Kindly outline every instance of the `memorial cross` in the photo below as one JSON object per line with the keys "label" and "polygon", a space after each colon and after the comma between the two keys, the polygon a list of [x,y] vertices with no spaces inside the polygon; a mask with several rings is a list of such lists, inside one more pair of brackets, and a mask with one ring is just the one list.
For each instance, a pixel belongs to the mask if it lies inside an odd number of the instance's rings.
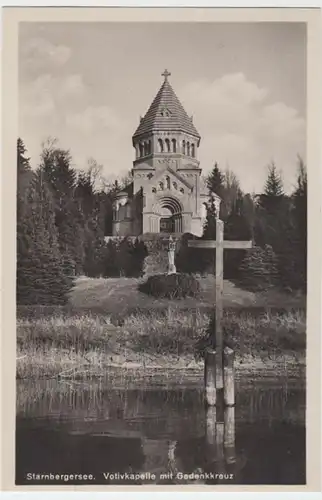
{"label": "memorial cross", "polygon": [[224,240],[224,222],[218,218],[216,220],[216,240],[188,240],[188,246],[195,248],[214,249],[216,250],[215,271],[216,288],[215,289],[215,310],[216,314],[215,333],[216,345],[213,346],[218,354],[218,362],[220,363],[219,372],[220,374],[222,370],[223,334],[222,328],[223,310],[223,249],[248,249],[252,247],[252,241],[244,241]]}

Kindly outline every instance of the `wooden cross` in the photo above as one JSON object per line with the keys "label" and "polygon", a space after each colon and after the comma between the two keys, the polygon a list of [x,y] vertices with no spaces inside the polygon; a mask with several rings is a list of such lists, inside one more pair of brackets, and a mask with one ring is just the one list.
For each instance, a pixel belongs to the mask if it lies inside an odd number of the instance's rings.
{"label": "wooden cross", "polygon": [[171,73],[167,71],[169,70],[165,69],[161,76],[164,76],[164,80],[167,81],[168,77],[171,76]]}
{"label": "wooden cross", "polygon": [[248,249],[252,247],[252,241],[244,241],[224,240],[224,223],[218,217],[216,220],[216,240],[188,240],[188,247],[211,249],[216,249],[215,276],[216,281],[215,296],[215,300],[216,322],[215,326],[216,330],[216,344],[215,348],[218,353],[218,363],[220,363],[219,372],[216,373],[222,373],[222,363],[223,341],[222,323],[223,315],[223,249]]}

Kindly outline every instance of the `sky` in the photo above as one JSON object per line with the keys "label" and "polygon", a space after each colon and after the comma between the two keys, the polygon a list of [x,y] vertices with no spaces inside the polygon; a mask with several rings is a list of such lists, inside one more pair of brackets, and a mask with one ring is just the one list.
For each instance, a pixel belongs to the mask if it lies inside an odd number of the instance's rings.
{"label": "sky", "polygon": [[306,158],[306,29],[304,23],[112,23],[105,22],[39,23],[20,23],[19,42],[19,134],[25,142],[33,167],[38,165],[42,142],[49,137],[56,137],[60,147],[70,149],[75,167],[85,169],[91,157],[103,166],[103,173],[108,177],[123,175],[131,169],[135,151],[132,146],[132,136],[139,123],[140,116],[145,114],[163,81],[162,73],[166,67],[171,73],[169,81],[189,115],[193,115],[194,123],[201,136],[198,158],[204,174],[208,174],[216,161],[222,170],[229,168],[236,174],[244,192],[261,192],[267,176],[267,166],[273,161],[281,172],[286,191],[290,191],[296,183],[297,155]]}

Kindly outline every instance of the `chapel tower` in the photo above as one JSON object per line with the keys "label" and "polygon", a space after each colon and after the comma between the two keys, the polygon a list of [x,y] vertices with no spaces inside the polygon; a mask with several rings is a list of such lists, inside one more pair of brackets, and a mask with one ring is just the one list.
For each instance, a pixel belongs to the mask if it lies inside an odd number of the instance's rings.
{"label": "chapel tower", "polygon": [[[139,124],[132,138],[132,143],[135,150],[135,158],[133,162],[133,182],[126,191],[119,193],[116,200],[113,234],[123,235],[137,235],[147,233],[191,233],[201,237],[206,214],[205,204],[209,198],[207,190],[201,180],[201,170],[198,159],[198,150],[201,138],[193,122],[184,109],[169,81],[170,74],[166,69],[162,74],[164,80],[151,105]],[[142,199],[141,206],[136,200]]]}
{"label": "chapel tower", "polygon": [[198,159],[198,149],[201,138],[193,123],[193,118],[188,116],[169,82],[170,73],[166,70],[162,74],[164,80],[157,94],[134,134],[132,139],[135,150],[135,159],[133,163],[133,169],[134,193],[142,188],[144,197],[143,216],[143,232],[195,232],[196,226],[200,226],[201,209],[200,190],[200,176],[201,172]]}

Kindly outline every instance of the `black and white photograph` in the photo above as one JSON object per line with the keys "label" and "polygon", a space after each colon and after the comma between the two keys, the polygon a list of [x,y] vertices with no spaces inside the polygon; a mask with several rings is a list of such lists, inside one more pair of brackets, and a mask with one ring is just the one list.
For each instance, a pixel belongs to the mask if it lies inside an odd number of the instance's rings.
{"label": "black and white photograph", "polygon": [[175,21],[142,20],[113,22],[104,19],[20,21],[18,31],[18,103],[16,149],[16,367],[15,486],[40,486],[193,486],[303,486],[307,484],[306,388],[307,372],[307,46],[308,34],[306,22],[257,22]]}

